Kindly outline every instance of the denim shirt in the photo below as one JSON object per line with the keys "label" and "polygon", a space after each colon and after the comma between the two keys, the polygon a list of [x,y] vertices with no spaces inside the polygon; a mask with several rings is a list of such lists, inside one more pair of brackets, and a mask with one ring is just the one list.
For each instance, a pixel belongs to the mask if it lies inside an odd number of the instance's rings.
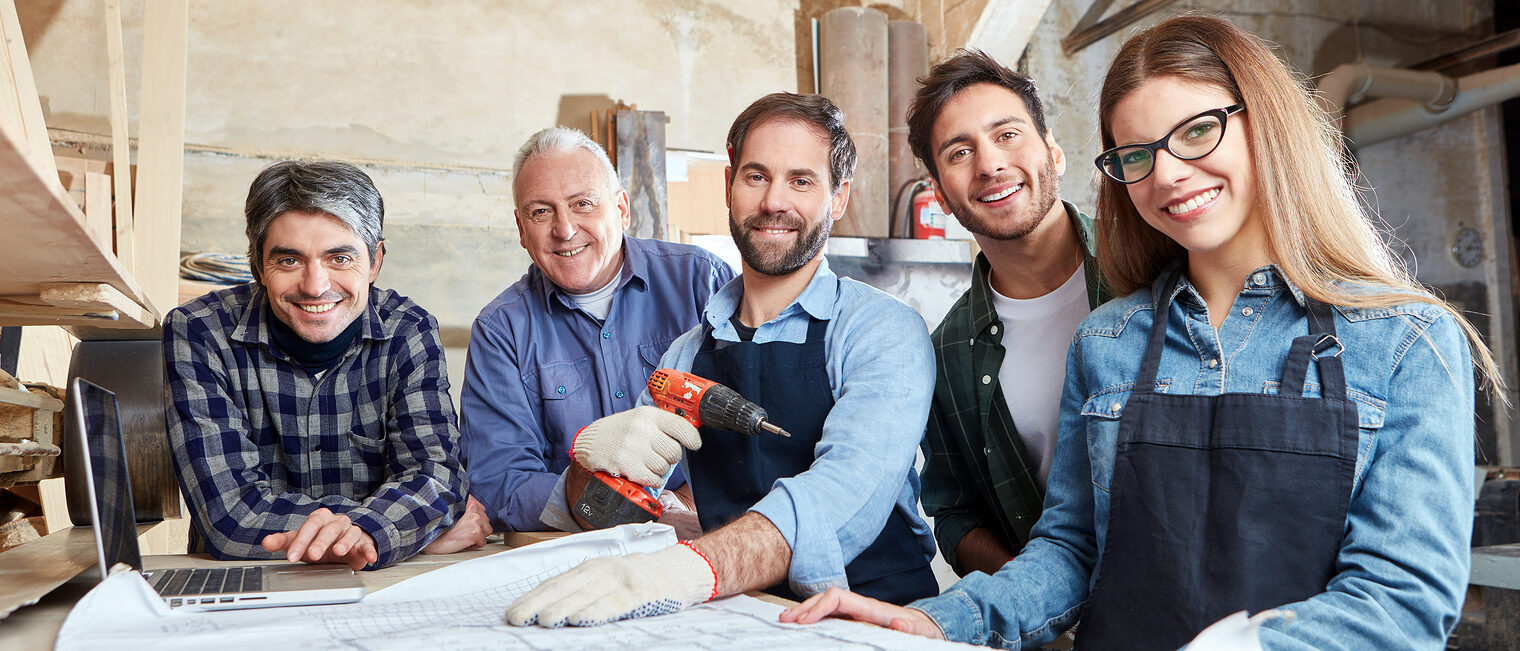
{"label": "denim shirt", "polygon": [[[1348,392],[1358,411],[1359,445],[1345,532],[1333,577],[1323,592],[1301,602],[1280,605],[1297,617],[1268,621],[1260,633],[1263,649],[1440,648],[1458,619],[1468,577],[1474,491],[1471,474],[1474,463],[1473,365],[1463,330],[1445,310],[1422,302],[1383,308],[1334,308]],[[1118,428],[1151,331],[1158,283],[1105,305],[1082,321],[1069,352],[1058,441],[1043,515],[1023,552],[992,576],[974,572],[940,596],[911,604],[932,617],[950,639],[1014,649],[1046,643],[1073,623],[1102,564]],[[1171,394],[1276,393],[1291,338],[1308,333],[1303,294],[1273,265],[1253,271],[1216,334],[1200,295],[1184,278],[1168,315],[1169,332],[1157,377],[1157,392]],[[1318,370],[1312,364],[1305,395],[1319,397]]]}
{"label": "denim shirt", "polygon": [[580,308],[535,266],[482,310],[472,329],[460,403],[463,448],[474,496],[486,506],[496,530],[533,531],[548,528],[539,518],[558,476],[569,466],[568,450],[577,431],[599,418],[631,408],[671,341],[695,324],[708,298],[734,275],[730,267],[711,253],[694,246],[624,236],[624,262],[608,317],[600,322]]}
{"label": "denim shirt", "polygon": [[[865,284],[833,274],[825,258],[805,290],[775,318],[759,326],[752,342],[805,342],[811,317],[830,321],[825,333],[827,368],[834,405],[824,423],[811,468],[797,475],[777,480],[768,494],[748,510],[764,515],[780,531],[793,552],[788,576],[791,588],[805,597],[833,586],[848,587],[844,566],[874,542],[894,507],[904,514],[927,562],[935,550],[929,526],[918,516],[919,478],[914,465],[934,386],[934,359],[924,319],[906,304]],[[744,287],[737,277],[712,297],[702,316],[718,340],[736,342],[740,339],[729,319],[738,311]],[[661,367],[689,371],[703,341],[700,325],[676,339],[661,361]],[[652,404],[646,388],[639,404]]]}

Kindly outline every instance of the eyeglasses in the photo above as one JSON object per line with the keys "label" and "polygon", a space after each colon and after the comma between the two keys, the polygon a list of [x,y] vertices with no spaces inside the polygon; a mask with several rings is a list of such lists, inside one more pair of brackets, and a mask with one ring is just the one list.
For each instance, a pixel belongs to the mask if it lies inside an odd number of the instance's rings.
{"label": "eyeglasses", "polygon": [[1093,162],[1106,177],[1123,184],[1136,183],[1148,177],[1153,171],[1158,150],[1165,150],[1179,160],[1194,160],[1202,158],[1212,153],[1223,139],[1228,117],[1245,110],[1244,104],[1236,104],[1227,107],[1206,111],[1184,121],[1159,140],[1146,144],[1127,145],[1113,148],[1102,153]]}

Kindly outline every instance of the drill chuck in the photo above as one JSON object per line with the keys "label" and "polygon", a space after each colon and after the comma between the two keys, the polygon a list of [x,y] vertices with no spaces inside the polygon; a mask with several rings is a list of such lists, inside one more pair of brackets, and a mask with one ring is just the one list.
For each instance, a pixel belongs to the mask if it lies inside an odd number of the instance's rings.
{"label": "drill chuck", "polygon": [[788,433],[773,424],[767,422],[768,414],[765,409],[745,399],[732,389],[720,384],[716,384],[708,388],[700,403],[699,416],[703,424],[722,429],[726,429],[753,436],[766,432],[790,437]]}

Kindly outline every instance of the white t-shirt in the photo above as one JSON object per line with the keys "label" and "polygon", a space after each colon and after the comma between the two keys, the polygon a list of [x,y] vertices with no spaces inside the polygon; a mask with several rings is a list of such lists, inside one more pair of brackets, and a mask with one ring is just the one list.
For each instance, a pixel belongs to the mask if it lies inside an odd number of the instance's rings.
{"label": "white t-shirt", "polygon": [[611,303],[621,276],[621,268],[618,274],[614,275],[611,281],[603,287],[586,294],[580,294],[566,293],[577,306],[591,314],[599,321],[604,321],[610,311]]}
{"label": "white t-shirt", "polygon": [[1056,290],[1034,299],[1010,299],[993,290],[993,303],[1004,331],[1001,341],[1006,351],[999,375],[1001,388],[1015,425],[1036,470],[1039,486],[1045,488],[1058,432],[1060,400],[1064,385],[1067,354],[1072,339],[1080,322],[1090,311],[1083,264],[1079,265],[1074,274]]}

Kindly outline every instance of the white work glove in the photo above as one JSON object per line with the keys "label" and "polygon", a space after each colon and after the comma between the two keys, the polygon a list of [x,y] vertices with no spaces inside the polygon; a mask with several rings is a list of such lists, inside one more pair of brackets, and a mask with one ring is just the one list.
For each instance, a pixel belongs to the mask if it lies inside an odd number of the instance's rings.
{"label": "white work glove", "polygon": [[510,605],[505,614],[507,622],[514,626],[538,625],[548,629],[566,626],[597,626],[625,619],[669,614],[709,600],[715,596],[716,574],[706,557],[685,542],[660,551],[591,559],[568,571],[545,581]]}
{"label": "white work glove", "polygon": [[598,419],[578,433],[572,444],[572,455],[575,461],[587,470],[608,472],[646,486],[657,487],[661,485],[663,475],[682,458],[682,447],[695,450],[702,446],[698,430],[682,417],[651,406],[642,406]]}

